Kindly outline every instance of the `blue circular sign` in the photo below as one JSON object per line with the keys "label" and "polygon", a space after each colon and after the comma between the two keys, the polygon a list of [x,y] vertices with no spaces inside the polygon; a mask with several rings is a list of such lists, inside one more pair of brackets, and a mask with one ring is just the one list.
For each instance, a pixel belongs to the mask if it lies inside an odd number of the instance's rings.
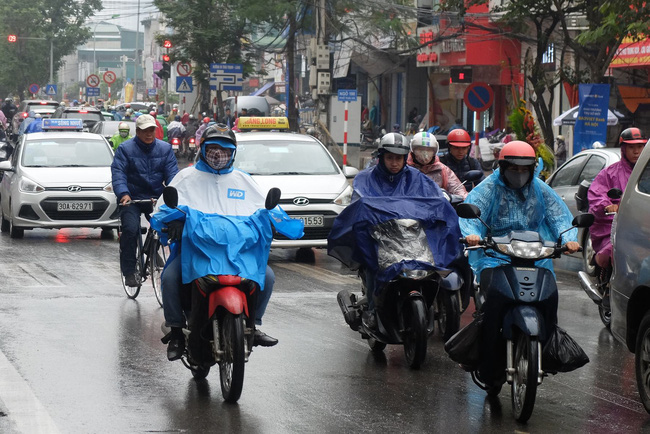
{"label": "blue circular sign", "polygon": [[469,85],[464,94],[464,101],[468,108],[476,112],[481,112],[487,110],[492,105],[494,97],[494,93],[488,84],[480,82]]}
{"label": "blue circular sign", "polygon": [[37,94],[39,91],[40,90],[40,86],[36,84],[31,84],[28,89],[29,89],[30,93],[35,94]]}

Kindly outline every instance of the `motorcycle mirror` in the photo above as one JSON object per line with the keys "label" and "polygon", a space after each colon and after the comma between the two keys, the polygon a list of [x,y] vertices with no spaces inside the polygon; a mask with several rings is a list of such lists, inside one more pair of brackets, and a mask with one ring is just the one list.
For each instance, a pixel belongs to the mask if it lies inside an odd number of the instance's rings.
{"label": "motorcycle mirror", "polygon": [[168,186],[164,188],[163,193],[163,198],[166,205],[171,208],[176,208],[178,205],[178,191],[173,187]]}
{"label": "motorcycle mirror", "polygon": [[281,191],[278,187],[273,187],[268,191],[267,196],[265,202],[265,208],[268,210],[275,208],[278,204],[280,200],[281,195]]}
{"label": "motorcycle mirror", "polygon": [[607,192],[607,196],[612,199],[619,199],[622,197],[623,193],[621,189],[617,188],[612,188]]}
{"label": "motorcycle mirror", "polygon": [[480,170],[471,170],[466,173],[465,177],[466,181],[474,182],[479,180],[483,175],[483,172]]}
{"label": "motorcycle mirror", "polygon": [[585,214],[580,214],[575,217],[572,222],[573,227],[578,227],[583,228],[590,227],[593,223],[595,219],[595,215],[588,213],[583,213]]}
{"label": "motorcycle mirror", "polygon": [[459,217],[464,218],[472,219],[476,218],[480,218],[481,212],[479,208],[475,204],[463,203],[458,205],[456,211]]}

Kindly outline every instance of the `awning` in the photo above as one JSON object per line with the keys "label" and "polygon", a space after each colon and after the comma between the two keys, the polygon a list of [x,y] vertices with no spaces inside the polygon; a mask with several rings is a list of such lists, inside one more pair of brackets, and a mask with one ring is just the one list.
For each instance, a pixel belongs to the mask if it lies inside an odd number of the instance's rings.
{"label": "awning", "polygon": [[630,86],[618,85],[618,89],[625,105],[630,112],[635,113],[639,105],[644,104],[650,104],[650,88],[635,86]]}
{"label": "awning", "polygon": [[260,95],[266,91],[272,86],[276,83],[273,81],[267,83],[259,89],[250,95],[251,96],[256,96]]}

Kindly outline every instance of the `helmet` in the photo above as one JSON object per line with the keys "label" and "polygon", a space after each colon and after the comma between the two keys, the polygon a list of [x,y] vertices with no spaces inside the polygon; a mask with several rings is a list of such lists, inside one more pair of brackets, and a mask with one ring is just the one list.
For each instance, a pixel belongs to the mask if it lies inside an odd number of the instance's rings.
{"label": "helmet", "polygon": [[224,139],[232,143],[236,147],[237,143],[236,138],[234,133],[227,125],[223,124],[215,124],[208,127],[203,133],[201,137],[201,145],[203,145],[206,141],[211,140],[220,139]]}
{"label": "helmet", "polygon": [[398,132],[400,129],[400,125],[399,123],[395,123],[393,126],[393,130],[394,132]]}
{"label": "helmet", "polygon": [[129,108],[126,110],[126,114],[129,115],[133,113],[133,110]]}
{"label": "helmet", "polygon": [[118,131],[121,130],[126,130],[130,131],[130,129],[129,125],[125,122],[120,122],[118,125]]}
{"label": "helmet", "polygon": [[179,121],[181,120],[181,116],[180,115],[176,115],[174,118],[175,121]]}
{"label": "helmet", "polygon": [[467,147],[471,145],[471,139],[469,133],[463,129],[454,129],[448,133],[447,140],[448,144],[459,147]]}
{"label": "helmet", "polygon": [[390,152],[396,154],[403,155],[407,155],[410,150],[408,143],[408,139],[403,135],[395,132],[391,132],[386,134],[381,138],[379,148],[380,151]]}
{"label": "helmet", "polygon": [[559,135],[556,137],[557,139],[558,140],[564,141],[565,139],[563,135]]}
{"label": "helmet", "polygon": [[203,122],[207,124],[208,123],[210,122],[210,118],[206,116],[206,117],[203,118]]}
{"label": "helmet", "polygon": [[619,140],[619,145],[628,144],[646,144],[648,139],[644,137],[639,128],[633,127],[624,130],[620,135]]}
{"label": "helmet", "polygon": [[149,112],[149,116],[150,115],[155,118],[157,114],[156,113],[156,112],[152,110],[152,111]]}
{"label": "helmet", "polygon": [[42,116],[40,113],[36,113],[34,116],[35,119],[39,119],[43,117]]}
{"label": "helmet", "polygon": [[599,141],[595,141],[592,145],[593,150],[594,149],[598,149],[606,147],[604,146],[606,145]]}
{"label": "helmet", "polygon": [[173,108],[176,109],[178,108],[178,104],[173,104]]}
{"label": "helmet", "polygon": [[504,145],[499,155],[499,163],[504,162],[517,165],[534,165],[536,162],[536,156],[533,147],[524,141],[515,140]]}
{"label": "helmet", "polygon": [[411,152],[415,150],[415,149],[420,147],[432,149],[436,154],[439,148],[439,144],[435,136],[427,132],[419,132],[414,135],[410,143]]}
{"label": "helmet", "polygon": [[196,117],[192,114],[190,114],[189,117],[190,120],[194,120],[195,118]]}

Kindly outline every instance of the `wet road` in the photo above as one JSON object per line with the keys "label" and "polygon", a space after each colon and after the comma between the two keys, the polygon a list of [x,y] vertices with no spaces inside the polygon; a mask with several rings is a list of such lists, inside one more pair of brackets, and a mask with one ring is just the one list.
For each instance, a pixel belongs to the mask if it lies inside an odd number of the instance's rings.
{"label": "wet road", "polygon": [[[505,387],[497,403],[490,403],[468,375],[447,358],[439,334],[431,337],[426,366],[416,372],[406,366],[401,346],[389,346],[382,357],[372,356],[365,342],[345,325],[336,301],[336,293],[343,288],[358,289],[358,280],[322,251],[316,251],[315,264],[296,262],[293,250],[273,250],[270,260],[278,281],[264,320],[263,330],[281,340],[275,348],[255,348],[247,367],[243,394],[237,406],[223,403],[216,366],[204,382],[196,383],[180,362],[167,362],[159,328],[163,318],[150,286],[145,286],[137,301],[127,299],[120,284],[117,241],[101,240],[99,230],[28,231],[23,240],[12,240],[4,233],[0,238],[0,433],[247,432],[251,433],[430,432],[640,432],[650,428],[650,419],[639,402],[635,384],[633,356],[602,327],[596,309],[580,289],[572,273],[559,273],[561,309],[558,322],[584,347],[592,362],[577,371],[546,378],[539,389],[534,412],[527,426],[515,423],[511,416],[509,388]],[[470,322],[470,313],[464,313],[463,323]]]}

